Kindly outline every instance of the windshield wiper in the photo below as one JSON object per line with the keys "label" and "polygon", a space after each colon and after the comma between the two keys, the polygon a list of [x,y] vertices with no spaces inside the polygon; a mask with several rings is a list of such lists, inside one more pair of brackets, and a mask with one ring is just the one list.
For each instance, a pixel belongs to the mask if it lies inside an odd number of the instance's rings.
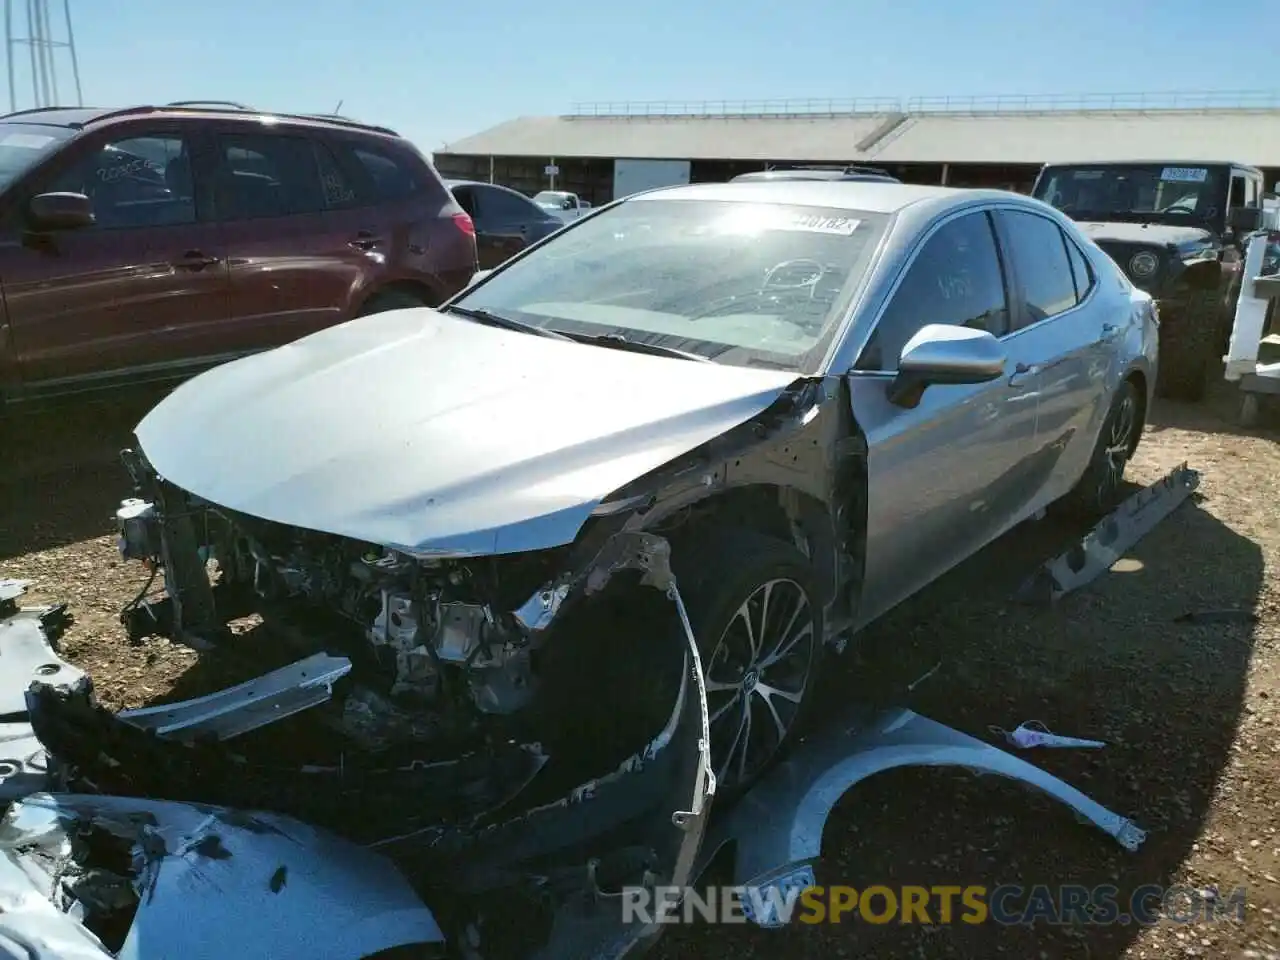
{"label": "windshield wiper", "polygon": [[712,362],[707,356],[663,345],[640,341],[633,341],[621,334],[615,332],[597,335],[577,334],[569,335],[570,338],[578,342],[634,352],[702,362]]}
{"label": "windshield wiper", "polygon": [[454,313],[475,321],[492,326],[570,342],[574,342],[573,338],[556,331],[480,308],[471,308],[454,305],[443,307],[443,312]]}

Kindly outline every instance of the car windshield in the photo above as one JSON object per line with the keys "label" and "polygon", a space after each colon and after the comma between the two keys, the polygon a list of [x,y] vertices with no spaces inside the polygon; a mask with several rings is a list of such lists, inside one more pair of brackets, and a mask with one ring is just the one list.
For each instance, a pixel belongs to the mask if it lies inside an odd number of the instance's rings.
{"label": "car windshield", "polygon": [[888,219],[887,215],[842,209],[755,203],[655,198],[623,202],[560,232],[546,243],[503,268],[454,302],[459,306],[503,316],[581,338],[616,336],[628,341],[696,354],[725,364],[809,370],[817,364],[869,264]]}
{"label": "car windshield", "polygon": [[1212,220],[1219,215],[1225,203],[1227,191],[1222,169],[1212,167],[1152,164],[1148,165],[1084,165],[1047,168],[1038,181],[1033,195],[1077,219],[1101,219],[1108,218],[1160,220],[1175,223],[1189,220]]}
{"label": "car windshield", "polygon": [[534,202],[541,206],[552,209],[567,209],[572,206],[571,199],[567,194],[544,191],[539,193],[533,198]]}
{"label": "car windshield", "polygon": [[15,123],[0,123],[0,189],[4,188],[17,179],[60,144],[74,136],[75,130],[65,127]]}

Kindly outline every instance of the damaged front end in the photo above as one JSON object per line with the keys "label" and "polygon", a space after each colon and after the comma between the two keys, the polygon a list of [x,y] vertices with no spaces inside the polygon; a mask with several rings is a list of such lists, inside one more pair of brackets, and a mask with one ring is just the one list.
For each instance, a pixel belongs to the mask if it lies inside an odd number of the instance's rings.
{"label": "damaged front end", "polygon": [[[10,611],[0,630],[0,654],[13,661],[15,627],[23,631],[33,672],[5,674],[5,693],[26,690],[24,711],[6,715],[30,762],[0,770],[0,799],[15,800],[0,828],[0,956],[368,957],[412,946],[411,956],[525,957],[610,957],[628,954],[657,933],[658,927],[626,921],[618,900],[624,887],[689,883],[714,787],[709,765],[706,696],[699,657],[660,538],[619,539],[586,574],[581,590],[600,590],[616,572],[635,571],[680,624],[665,662],[678,666],[653,695],[667,698],[661,721],[642,746],[620,763],[561,788],[566,778],[537,743],[477,741],[469,753],[449,756],[444,745],[422,740],[363,748],[358,737],[333,747],[335,728],[323,722],[328,693],[348,682],[349,662],[325,654],[274,672],[261,680],[193,701],[113,714],[94,702],[91,681],[57,657],[46,611]],[[254,732],[283,718],[293,725],[320,719],[329,753],[296,763],[256,744]]]}

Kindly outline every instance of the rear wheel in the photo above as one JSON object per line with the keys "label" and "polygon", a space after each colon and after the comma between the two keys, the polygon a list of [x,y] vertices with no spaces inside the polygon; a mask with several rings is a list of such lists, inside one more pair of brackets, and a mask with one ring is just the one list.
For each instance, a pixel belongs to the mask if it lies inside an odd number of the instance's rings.
{"label": "rear wheel", "polygon": [[1220,316],[1219,291],[1215,289],[1191,289],[1181,300],[1173,302],[1161,318],[1159,337],[1159,363],[1157,390],[1161,396],[1182,401],[1198,401],[1203,397],[1220,338]]}
{"label": "rear wheel", "polygon": [[718,794],[730,798],[740,795],[787,750],[809,704],[823,645],[823,612],[810,563],[792,544],[748,531],[735,531],[699,551],[695,576],[679,580],[689,608],[690,621],[700,648],[707,685],[712,759]]}
{"label": "rear wheel", "polygon": [[1126,380],[1120,386],[1098,437],[1090,463],[1081,479],[1062,501],[1069,512],[1092,519],[1104,515],[1114,509],[1122,499],[1124,472],[1140,440],[1142,428],[1142,399],[1133,380]]}
{"label": "rear wheel", "polygon": [[388,289],[377,293],[370,297],[361,308],[356,316],[365,316],[386,311],[421,307],[429,305],[422,295],[401,289]]}

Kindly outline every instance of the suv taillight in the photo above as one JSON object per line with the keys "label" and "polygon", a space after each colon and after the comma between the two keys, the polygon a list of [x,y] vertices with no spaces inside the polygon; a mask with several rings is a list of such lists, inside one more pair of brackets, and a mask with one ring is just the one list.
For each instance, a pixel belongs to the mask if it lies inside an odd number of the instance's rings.
{"label": "suv taillight", "polygon": [[462,233],[474,237],[476,234],[474,223],[471,217],[466,212],[454,214],[452,218],[455,224]]}

